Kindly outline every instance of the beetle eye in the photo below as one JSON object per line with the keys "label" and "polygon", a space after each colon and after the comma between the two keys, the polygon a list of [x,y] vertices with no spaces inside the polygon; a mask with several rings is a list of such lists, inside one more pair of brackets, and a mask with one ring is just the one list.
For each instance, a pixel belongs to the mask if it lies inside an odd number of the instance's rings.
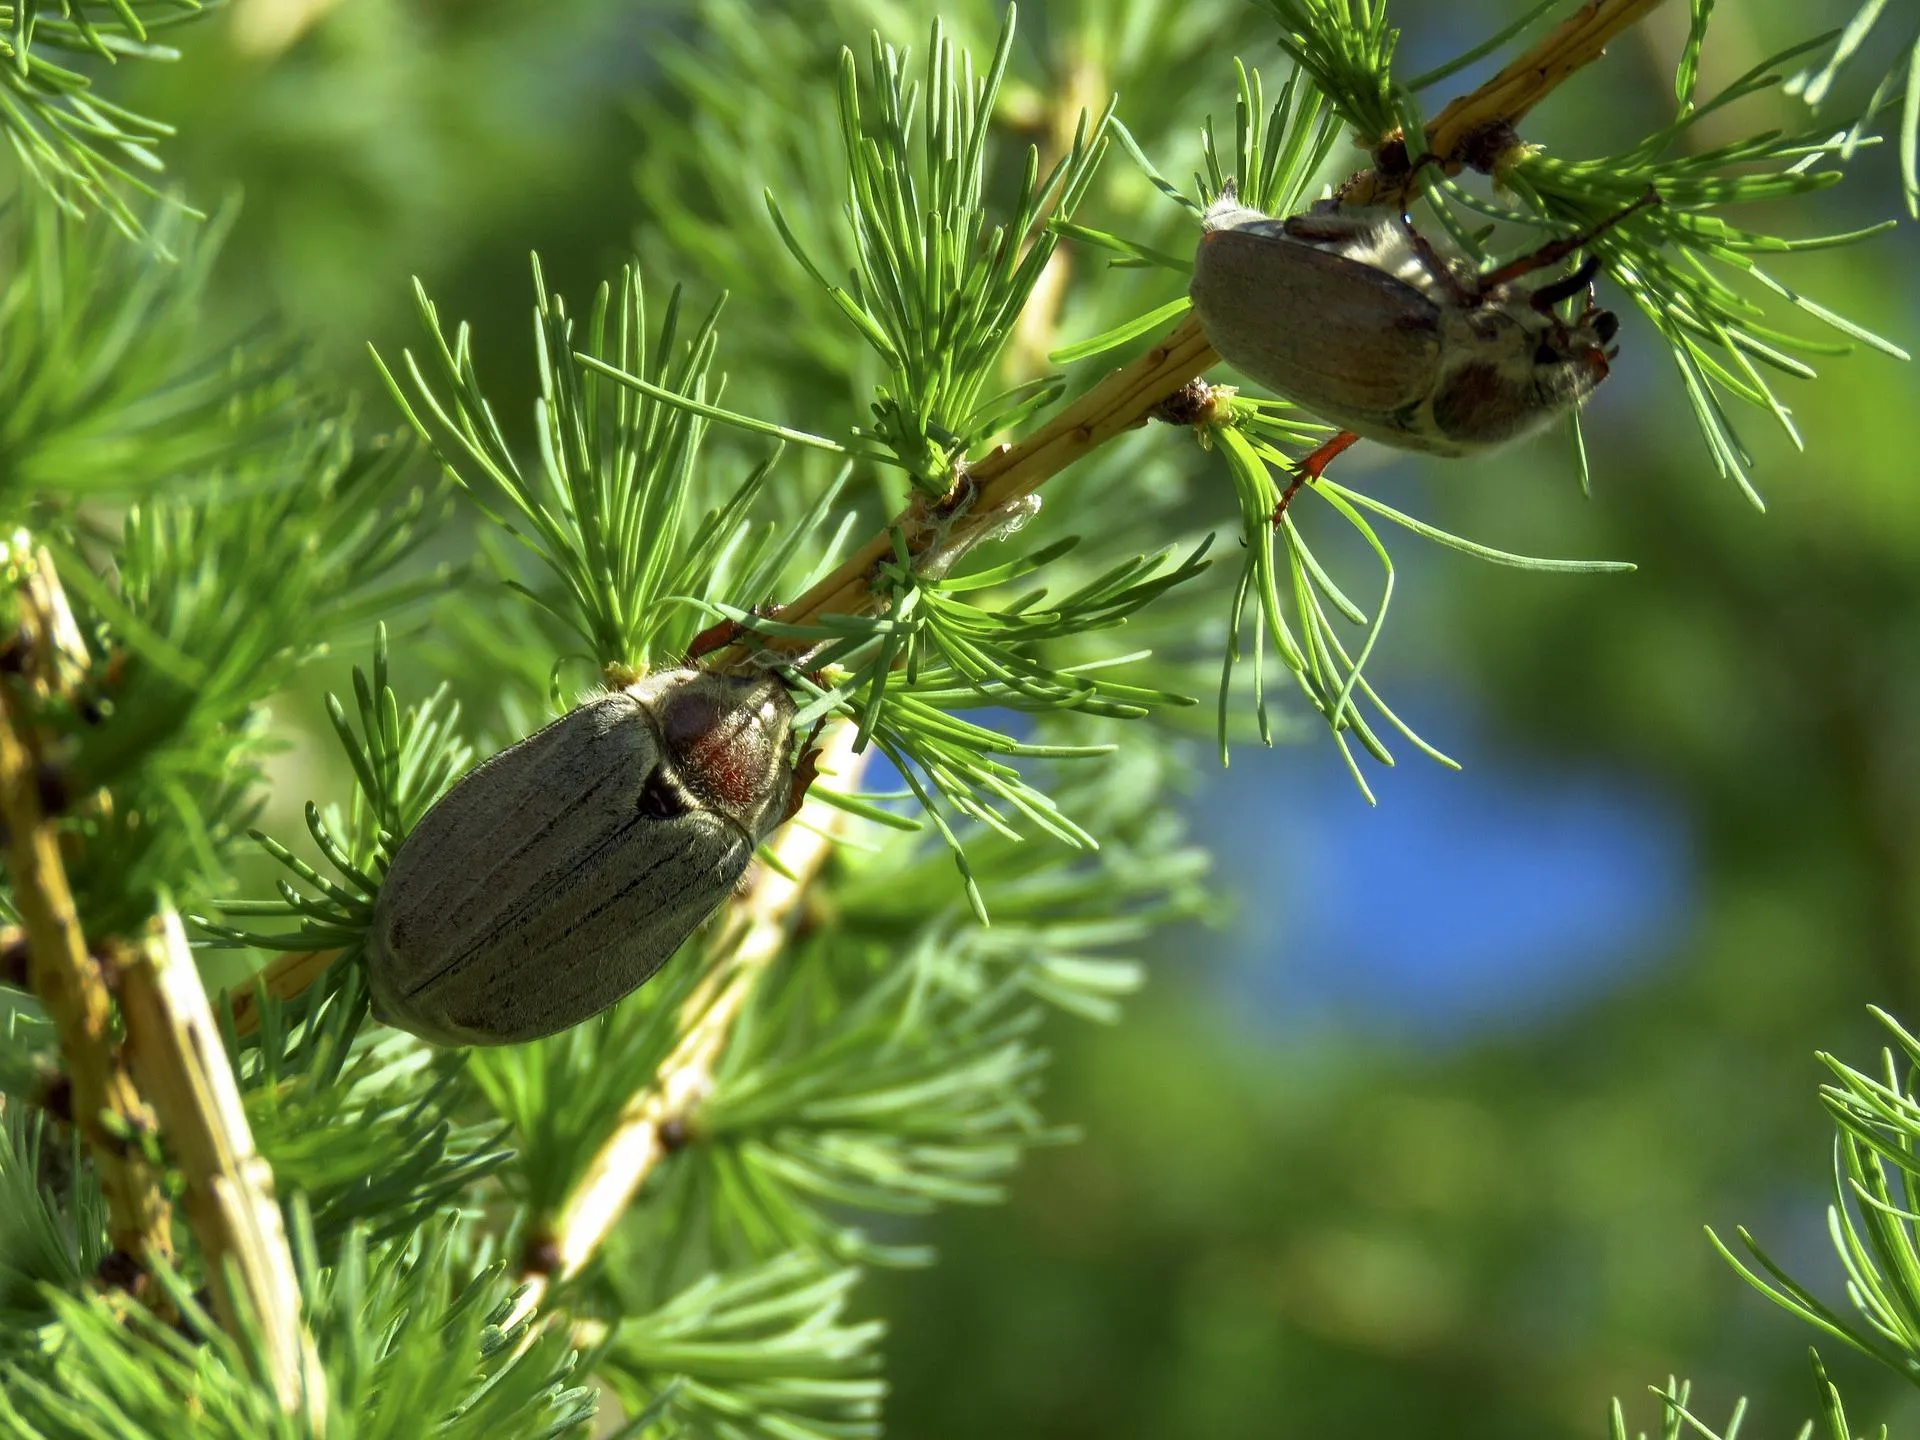
{"label": "beetle eye", "polygon": [[1592,325],[1603,346],[1612,341],[1619,328],[1619,318],[1611,311],[1600,311],[1593,318]]}
{"label": "beetle eye", "polygon": [[663,820],[672,819],[687,813],[690,807],[686,798],[669,780],[664,766],[656,766],[648,776],[636,801],[636,808],[639,813],[652,819]]}
{"label": "beetle eye", "polygon": [[1533,354],[1533,360],[1536,365],[1544,366],[1560,363],[1564,357],[1550,344],[1544,341],[1535,347]]}

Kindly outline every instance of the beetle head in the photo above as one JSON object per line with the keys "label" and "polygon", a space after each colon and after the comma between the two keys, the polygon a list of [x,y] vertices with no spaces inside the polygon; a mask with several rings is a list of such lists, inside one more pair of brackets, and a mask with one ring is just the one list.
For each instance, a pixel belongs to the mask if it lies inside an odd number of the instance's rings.
{"label": "beetle head", "polygon": [[[1609,373],[1609,363],[1618,350],[1611,345],[1618,331],[1618,318],[1611,312],[1595,306],[1593,282],[1601,267],[1598,256],[1590,256],[1571,273],[1524,291],[1526,303],[1538,318],[1533,358],[1535,391],[1544,409],[1560,410],[1582,402]],[[1564,319],[1555,307],[1585,291],[1586,303],[1577,317]]]}
{"label": "beetle head", "polygon": [[1611,344],[1618,330],[1618,318],[1611,312],[1590,306],[1572,321],[1563,321],[1553,316],[1551,325],[1538,336],[1533,352],[1533,375],[1535,391],[1544,409],[1556,411],[1582,403],[1610,372],[1610,360],[1618,351]]}

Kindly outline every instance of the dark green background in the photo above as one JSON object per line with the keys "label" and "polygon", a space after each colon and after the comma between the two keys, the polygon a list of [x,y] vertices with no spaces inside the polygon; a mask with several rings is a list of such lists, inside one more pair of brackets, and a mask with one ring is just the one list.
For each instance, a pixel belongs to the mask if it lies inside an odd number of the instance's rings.
{"label": "dark green background", "polygon": [[[1581,499],[1558,434],[1482,463],[1441,462],[1383,479],[1421,513],[1499,545],[1637,561],[1628,579],[1554,580],[1430,556],[1407,562],[1393,639],[1371,672],[1418,712],[1422,695],[1489,760],[1448,782],[1463,806],[1504,773],[1523,787],[1577,771],[1653,795],[1686,863],[1683,905],[1553,1003],[1511,1005],[1487,1022],[1372,1024],[1365,1003],[1289,1017],[1285,984],[1248,1003],[1248,965],[1314,969],[1290,944],[1287,906],[1252,888],[1229,925],[1173,937],[1146,993],[1117,1031],[1056,1022],[1062,1062],[1049,1109],[1087,1139],[1032,1159],[1006,1207],[938,1217],[939,1268],[881,1277],[868,1294],[892,1319],[893,1431],[926,1437],[1598,1436],[1611,1395],[1651,1422],[1645,1385],[1688,1374],[1716,1423],[1742,1392],[1755,1398],[1751,1435],[1791,1435],[1813,1405],[1802,1330],[1745,1288],[1711,1252],[1700,1227],[1750,1224],[1823,1293],[1837,1293],[1821,1227],[1829,1133],[1815,1100],[1820,1047],[1866,1064],[1879,1044],[1869,1002],[1920,1021],[1920,501],[1910,437],[1920,396],[1912,369],[1866,353],[1826,362],[1821,383],[1784,387],[1809,446],[1798,456],[1749,420],[1771,513],[1761,517],[1711,469],[1667,357],[1630,321],[1618,374],[1588,412],[1595,495]],[[696,244],[661,242],[633,172],[671,169],[686,103],[662,86],[668,46],[705,44],[697,9],[592,0],[545,6],[494,0],[236,0],[230,14],[177,33],[184,62],[110,87],[180,126],[172,174],[203,205],[237,185],[245,201],[216,286],[219,327],[277,314],[377,424],[395,419],[363,352],[413,338],[409,276],[480,331],[496,395],[524,395],[531,380],[527,251],[539,249],[553,287],[580,296],[641,242],[647,279],[716,288]],[[1196,115],[1230,112],[1235,52],[1279,75],[1283,64],[1253,7],[1222,2],[1181,6],[1184,50],[1127,60],[1120,113],[1176,177],[1192,169]],[[1543,109],[1529,135],[1572,154],[1632,138],[1661,117],[1685,6],[1674,6]],[[1272,767],[1245,755],[1231,785],[1201,784],[1195,828],[1238,847],[1222,871],[1246,890],[1264,835],[1313,839],[1300,804],[1363,803],[1301,780],[1333,762],[1325,753]],[[1781,274],[1908,345],[1919,330],[1912,223],[1867,247],[1781,263]],[[899,43],[923,44],[927,6],[762,4],[770,53],[804,52],[812,109],[829,107],[834,46],[879,23]],[[1845,11],[1840,5],[1726,0],[1707,53],[1707,86]],[[278,707],[294,748],[268,828],[292,834],[300,800],[340,791],[315,689]],[[1757,218],[1787,234],[1846,228],[1896,211],[1892,166],[1877,157],[1840,194]],[[1504,6],[1395,5],[1416,68],[1482,37]],[[1079,10],[1028,5],[1016,73],[1028,102],[1057,88]],[[1920,1418],[1911,1390],[1826,1345],[1860,1424]],[[780,297],[808,283],[790,264],[734,300],[734,329],[805,348]],[[756,217],[760,184],[835,204],[837,174],[706,175]],[[1153,203],[1118,155],[1086,218],[1123,228]],[[1190,489],[1195,524],[1230,515],[1224,477],[1195,456]],[[1792,117],[1785,100],[1736,116],[1733,134]],[[785,411],[782,418],[831,430],[848,416]],[[1503,902],[1495,875],[1478,903],[1496,925]],[[961,33],[987,34],[992,14],[972,4]],[[1113,6],[1114,28],[1155,7]]]}

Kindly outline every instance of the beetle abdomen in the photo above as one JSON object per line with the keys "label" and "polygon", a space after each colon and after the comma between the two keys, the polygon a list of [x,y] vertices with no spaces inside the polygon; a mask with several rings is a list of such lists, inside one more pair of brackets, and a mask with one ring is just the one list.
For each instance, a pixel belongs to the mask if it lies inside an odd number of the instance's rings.
{"label": "beetle abdomen", "polygon": [[[407,1028],[447,1043],[507,1043],[552,1034],[599,1013],[653,976],[738,881],[753,853],[736,828],[710,816],[692,815],[675,822],[684,832],[669,839],[655,832],[609,836],[605,853],[590,858],[590,867],[551,872],[535,885],[513,916],[501,922],[480,916],[491,932],[443,937],[466,946],[414,944],[411,959],[425,962],[415,989],[400,1002]],[[390,939],[393,954],[408,955],[405,917],[396,916]]]}
{"label": "beetle abdomen", "polygon": [[1394,428],[1393,415],[1420,402],[1431,390],[1440,349],[1439,309],[1430,298],[1391,275],[1275,230],[1219,229],[1202,235],[1189,293],[1207,340],[1230,365],[1279,394],[1363,433]]}

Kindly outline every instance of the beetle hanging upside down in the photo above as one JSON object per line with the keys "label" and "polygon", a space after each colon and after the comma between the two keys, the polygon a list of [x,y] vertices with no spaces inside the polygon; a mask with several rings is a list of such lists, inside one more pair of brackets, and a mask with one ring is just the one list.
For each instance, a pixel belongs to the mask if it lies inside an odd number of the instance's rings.
{"label": "beetle hanging upside down", "polygon": [[[1211,347],[1242,373],[1343,428],[1304,460],[1274,510],[1276,525],[1300,484],[1318,478],[1330,461],[1360,438],[1449,457],[1474,453],[1530,433],[1584,401],[1608,374],[1618,319],[1592,302],[1591,284],[1600,262],[1592,255],[1572,273],[1529,287],[1522,278],[1562,260],[1623,219],[1659,199],[1652,192],[1584,233],[1559,239],[1486,274],[1437,252],[1401,212],[1374,207],[1345,209],[1327,201],[1302,214],[1277,219],[1240,205],[1229,189],[1206,212],[1189,295]],[[1553,307],[1585,290],[1588,304],[1576,317],[1565,319]]]}

